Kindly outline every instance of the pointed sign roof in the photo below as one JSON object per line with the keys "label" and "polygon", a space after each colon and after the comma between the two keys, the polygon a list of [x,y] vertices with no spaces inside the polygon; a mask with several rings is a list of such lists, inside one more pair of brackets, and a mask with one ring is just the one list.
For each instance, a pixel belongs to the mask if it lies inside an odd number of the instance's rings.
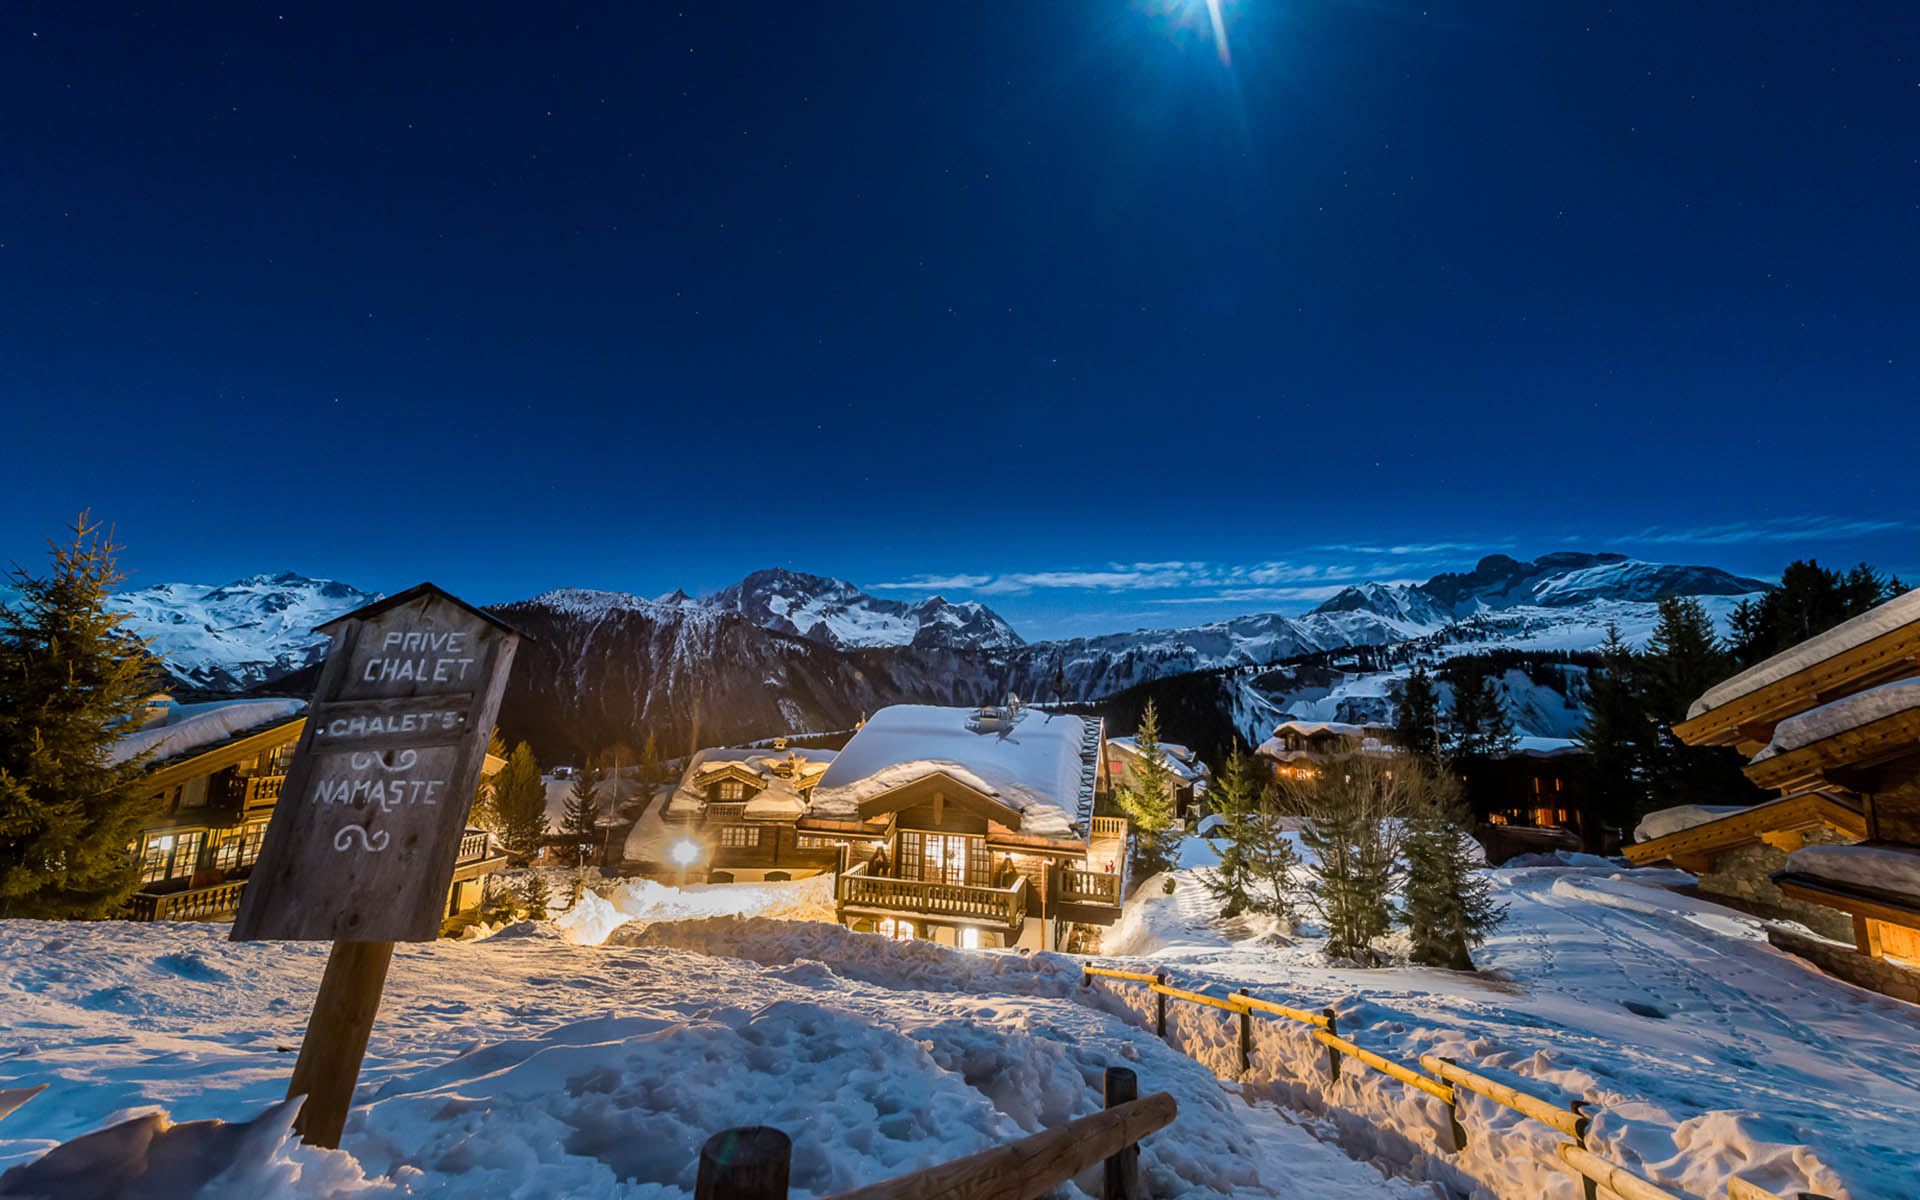
{"label": "pointed sign roof", "polygon": [[437,597],[480,619],[485,621],[506,632],[525,638],[525,633],[483,609],[471,605],[430,582],[423,582],[405,591],[385,598],[332,619],[313,628],[316,633],[330,633],[335,626],[350,620],[367,620],[384,612],[411,602],[423,596]]}

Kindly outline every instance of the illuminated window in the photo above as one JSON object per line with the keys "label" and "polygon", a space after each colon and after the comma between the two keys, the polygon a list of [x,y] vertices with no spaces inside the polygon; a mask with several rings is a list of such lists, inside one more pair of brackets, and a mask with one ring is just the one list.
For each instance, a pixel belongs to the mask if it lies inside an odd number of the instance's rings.
{"label": "illuminated window", "polygon": [[959,930],[959,944],[961,948],[981,948],[981,932],[978,928],[970,927],[964,927]]}
{"label": "illuminated window", "polygon": [[744,799],[745,787],[743,781],[732,779],[720,782],[717,798],[721,801],[740,801]]}
{"label": "illuminated window", "polygon": [[722,826],[719,831],[719,846],[736,848],[758,847],[760,839],[760,829],[752,826]]}
{"label": "illuminated window", "polygon": [[833,849],[845,843],[829,837],[817,835],[799,834],[796,840],[797,848],[805,850],[818,850]]}
{"label": "illuminated window", "polygon": [[878,932],[884,936],[898,940],[908,940],[915,937],[915,927],[912,922],[904,920],[897,920],[893,918],[882,918],[877,925]]}
{"label": "illuminated window", "polygon": [[174,839],[170,836],[149,837],[146,842],[140,864],[140,878],[143,883],[155,882],[167,877],[167,870]]}

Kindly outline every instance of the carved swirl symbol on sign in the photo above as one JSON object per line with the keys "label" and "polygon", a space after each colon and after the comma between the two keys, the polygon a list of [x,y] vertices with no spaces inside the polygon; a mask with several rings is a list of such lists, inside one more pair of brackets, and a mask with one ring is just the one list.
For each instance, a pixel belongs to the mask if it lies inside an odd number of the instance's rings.
{"label": "carved swirl symbol on sign", "polygon": [[377,766],[391,774],[411,769],[418,761],[419,755],[417,750],[408,748],[396,752],[379,752],[357,751],[350,754],[349,760],[353,770],[367,770]]}
{"label": "carved swirl symbol on sign", "polygon": [[379,852],[384,850],[390,842],[390,835],[385,831],[377,831],[370,835],[363,826],[350,824],[340,828],[333,837],[333,846],[336,851],[346,851],[352,848],[356,834],[362,851]]}

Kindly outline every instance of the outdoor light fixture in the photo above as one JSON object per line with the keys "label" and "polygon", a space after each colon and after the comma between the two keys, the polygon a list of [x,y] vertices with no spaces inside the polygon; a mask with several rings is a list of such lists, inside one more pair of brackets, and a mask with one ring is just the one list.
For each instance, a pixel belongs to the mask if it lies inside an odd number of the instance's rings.
{"label": "outdoor light fixture", "polygon": [[687,867],[697,860],[700,855],[700,850],[697,844],[690,840],[682,840],[671,847],[669,854],[674,862],[683,867]]}

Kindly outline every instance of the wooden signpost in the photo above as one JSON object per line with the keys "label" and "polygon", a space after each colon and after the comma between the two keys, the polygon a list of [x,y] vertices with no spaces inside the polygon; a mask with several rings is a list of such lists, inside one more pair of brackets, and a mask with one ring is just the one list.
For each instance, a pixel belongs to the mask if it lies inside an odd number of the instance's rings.
{"label": "wooden signpost", "polygon": [[460,843],[519,634],[503,623],[427,583],[319,626],[332,639],[304,728],[234,924],[231,940],[326,940],[334,943],[287,1094],[307,1096],[296,1126],[309,1144],[338,1147],[395,942],[437,939]]}

